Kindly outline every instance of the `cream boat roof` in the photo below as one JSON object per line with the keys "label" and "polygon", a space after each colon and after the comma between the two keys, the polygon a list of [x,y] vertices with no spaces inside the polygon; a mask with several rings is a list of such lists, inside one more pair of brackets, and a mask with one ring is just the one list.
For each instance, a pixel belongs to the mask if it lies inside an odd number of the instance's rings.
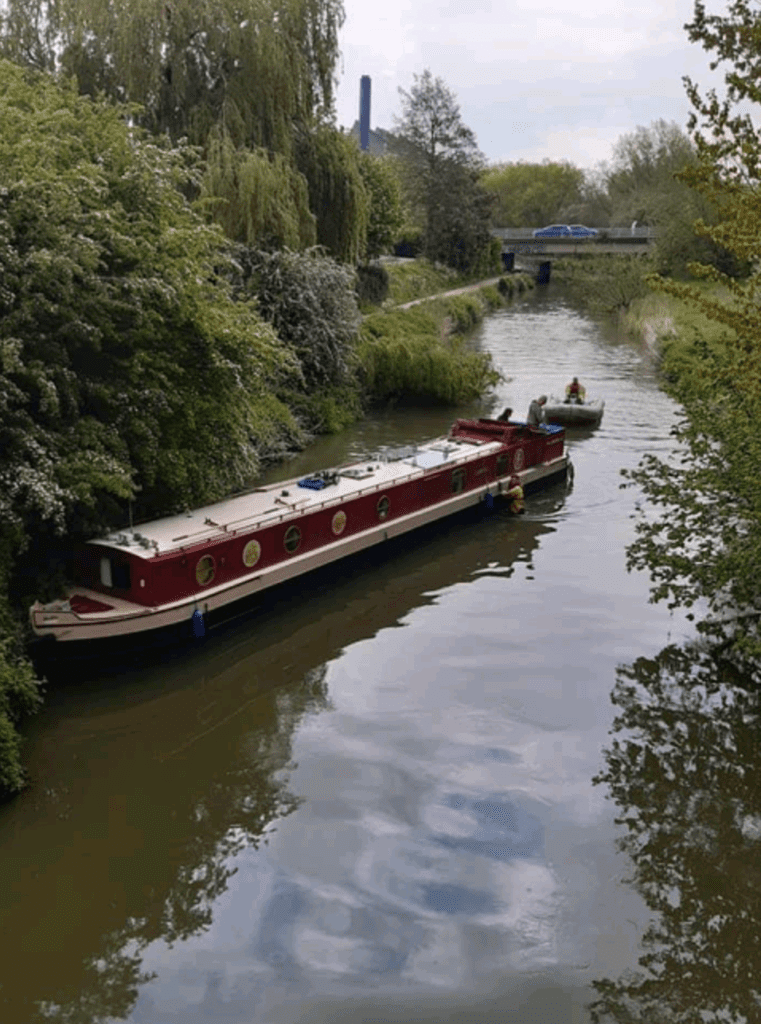
{"label": "cream boat roof", "polygon": [[94,538],[90,543],[121,550],[146,559],[228,535],[246,533],[324,506],[339,504],[347,498],[369,490],[379,490],[425,474],[426,470],[464,463],[502,448],[500,441],[480,441],[459,438],[438,438],[419,446],[384,452],[367,460],[325,471],[339,473],[338,482],[318,490],[298,487],[298,477],[257,488],[198,509],[148,522],[126,530],[113,532],[101,538]]}

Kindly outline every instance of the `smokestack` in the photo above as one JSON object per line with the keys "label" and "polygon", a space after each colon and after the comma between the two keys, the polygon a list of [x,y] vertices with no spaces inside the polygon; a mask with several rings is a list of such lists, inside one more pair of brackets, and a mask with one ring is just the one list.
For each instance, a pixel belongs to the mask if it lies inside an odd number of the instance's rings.
{"label": "smokestack", "polygon": [[370,118],[371,92],[371,78],[367,75],[362,75],[360,82],[360,144],[361,150],[366,151],[369,149]]}

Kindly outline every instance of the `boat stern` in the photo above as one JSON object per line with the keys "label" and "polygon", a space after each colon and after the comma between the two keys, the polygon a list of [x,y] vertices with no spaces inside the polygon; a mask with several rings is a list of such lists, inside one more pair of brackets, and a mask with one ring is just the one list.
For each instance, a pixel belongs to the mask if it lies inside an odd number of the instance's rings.
{"label": "boat stern", "polygon": [[45,603],[36,600],[29,608],[30,628],[36,636],[64,640],[83,639],[109,634],[115,624],[145,613],[145,608],[124,600],[111,598],[107,602],[97,593],[78,588],[67,592],[65,598]]}

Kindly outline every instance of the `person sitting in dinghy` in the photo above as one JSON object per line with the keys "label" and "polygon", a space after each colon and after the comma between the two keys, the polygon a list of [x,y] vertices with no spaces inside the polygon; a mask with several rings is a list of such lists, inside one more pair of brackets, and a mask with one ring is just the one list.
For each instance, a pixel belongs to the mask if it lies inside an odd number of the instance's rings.
{"label": "person sitting in dinghy", "polygon": [[585,389],[578,379],[578,377],[573,377],[572,382],[566,386],[565,393],[565,403],[583,404],[585,400]]}
{"label": "person sitting in dinghy", "polygon": [[518,476],[513,474],[509,480],[508,489],[505,493],[505,497],[509,499],[509,511],[513,514],[521,514],[525,513],[524,500],[524,492]]}

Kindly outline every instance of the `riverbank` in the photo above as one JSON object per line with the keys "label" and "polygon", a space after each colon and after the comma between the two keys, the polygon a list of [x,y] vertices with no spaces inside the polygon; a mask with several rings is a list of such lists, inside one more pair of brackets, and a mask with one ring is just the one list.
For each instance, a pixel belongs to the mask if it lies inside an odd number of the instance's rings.
{"label": "riverbank", "polygon": [[[643,297],[635,299],[621,317],[622,327],[629,333],[641,338],[645,344],[661,361],[668,352],[672,357],[689,347],[698,336],[709,344],[726,342],[734,336],[732,331],[707,317],[693,306],[672,295],[653,291]],[[690,285],[707,296],[727,301],[730,297],[728,291],[706,282],[694,282]]]}

